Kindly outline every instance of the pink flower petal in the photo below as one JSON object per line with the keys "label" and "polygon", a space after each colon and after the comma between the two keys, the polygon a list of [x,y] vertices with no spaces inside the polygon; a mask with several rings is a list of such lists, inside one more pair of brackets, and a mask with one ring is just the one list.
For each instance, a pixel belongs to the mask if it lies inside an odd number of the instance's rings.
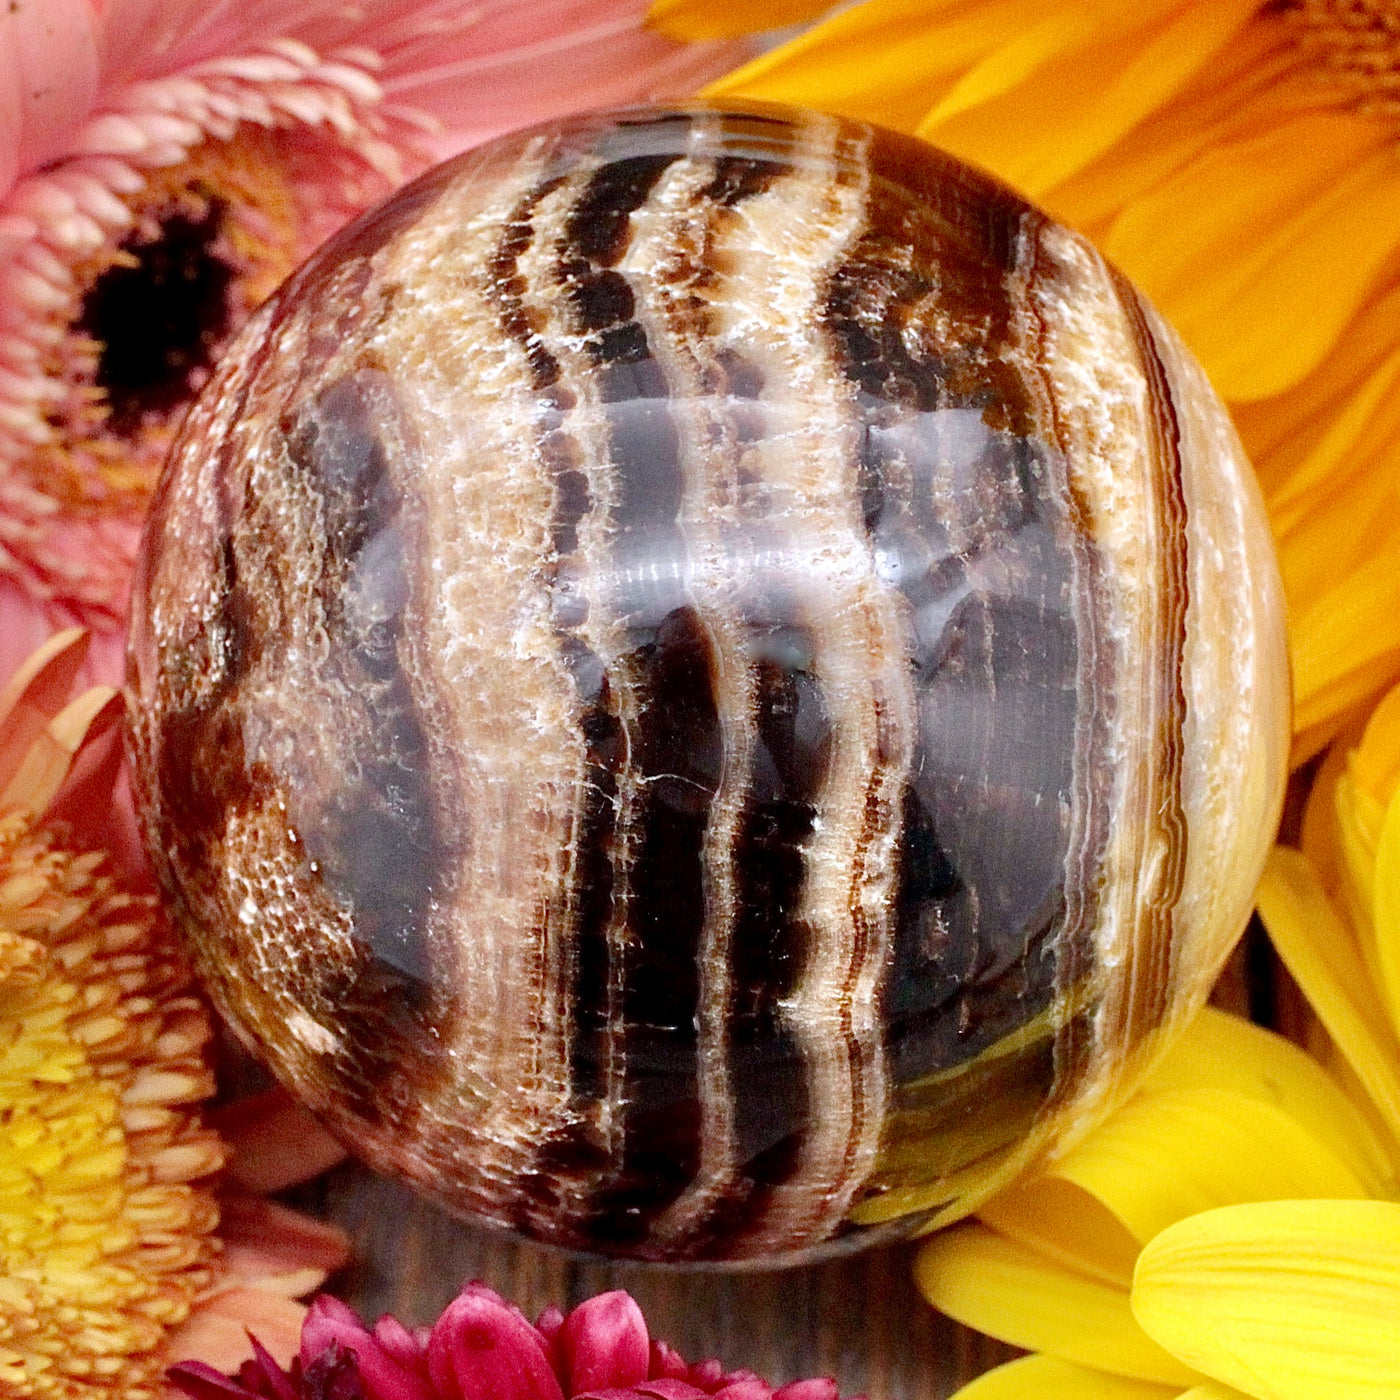
{"label": "pink flower petal", "polygon": [[536,1323],[536,1328],[547,1340],[551,1340],[559,1333],[564,1321],[564,1315],[560,1308],[551,1303],[541,1314]]}
{"label": "pink flower petal", "polygon": [[573,1310],[565,1320],[559,1338],[565,1391],[569,1394],[636,1387],[648,1375],[650,1355],[648,1329],[640,1307],[628,1293],[619,1290],[596,1296]]}
{"label": "pink flower petal", "polygon": [[742,1379],[732,1381],[714,1393],[716,1400],[771,1400],[773,1390],[771,1386],[756,1377],[749,1376]]}
{"label": "pink flower petal", "polygon": [[708,1393],[685,1381],[677,1378],[663,1377],[646,1381],[635,1388],[639,1394],[655,1397],[659,1400],[697,1400]]}
{"label": "pink flower petal", "polygon": [[[572,111],[689,93],[748,57],[747,41],[683,45],[648,29],[646,0],[236,0],[15,0],[0,31],[0,489],[9,493],[0,506],[0,677],[49,630],[75,619],[109,634],[112,645],[94,644],[93,660],[116,672],[140,502],[113,492],[123,475],[133,486],[158,458],[156,437],[101,429],[93,457],[82,421],[65,407],[88,391],[86,360],[56,357],[80,304],[93,253],[124,238],[150,171],[182,164],[201,142],[233,139],[243,124],[275,127],[285,173],[297,192],[294,249],[304,254],[423,165],[501,131]],[[49,492],[42,453],[66,455],[89,502],[74,512],[67,487]],[[4,592],[18,592],[30,616],[14,619]],[[111,446],[131,460],[103,463]]]}
{"label": "pink flower petal", "polygon": [[648,1375],[654,1378],[685,1379],[688,1375],[690,1367],[677,1350],[664,1340],[652,1340]]}
{"label": "pink flower petal", "polygon": [[322,1294],[313,1301],[303,1326],[300,1354],[304,1371],[334,1343],[354,1354],[357,1368],[368,1400],[432,1400],[431,1391],[420,1375],[398,1362],[364,1326],[356,1314],[338,1300]]}
{"label": "pink flower petal", "polygon": [[433,114],[446,127],[449,139],[436,152],[441,156],[504,131],[577,111],[688,94],[750,56],[732,43],[679,45],[644,27],[645,4],[635,0],[533,0],[523,3],[480,6],[473,24],[457,28],[449,42],[405,44],[396,52],[390,50],[381,80],[390,99]]}
{"label": "pink flower petal", "polygon": [[239,1381],[224,1374],[201,1361],[187,1361],[170,1368],[168,1379],[178,1386],[181,1391],[197,1400],[246,1400],[248,1392]]}
{"label": "pink flower petal", "polygon": [[135,78],[159,75],[171,71],[173,55],[182,37],[199,22],[200,17],[220,8],[209,0],[102,0],[101,68],[104,88],[108,89]]}
{"label": "pink flower petal", "polygon": [[[839,1400],[839,1390],[834,1378],[812,1378],[792,1382],[780,1388],[774,1393],[773,1400]],[[864,1397],[851,1397],[851,1400],[864,1400]]]}
{"label": "pink flower petal", "polygon": [[413,1333],[395,1318],[387,1314],[377,1320],[373,1329],[374,1338],[397,1363],[427,1378],[427,1365],[423,1345]]}
{"label": "pink flower petal", "polygon": [[281,1400],[299,1400],[298,1392],[287,1373],[255,1336],[250,1335],[249,1341],[253,1351],[252,1363],[245,1363],[244,1369],[251,1368],[260,1373],[261,1381],[259,1388]]}
{"label": "pink flower petal", "polygon": [[563,1400],[563,1393],[546,1357],[544,1338],[519,1313],[482,1285],[469,1285],[447,1308],[433,1328],[428,1345],[429,1374],[439,1400]]}
{"label": "pink flower petal", "polygon": [[544,1343],[546,1355],[553,1370],[562,1387],[567,1386],[567,1370],[561,1346],[561,1337],[565,1316],[557,1306],[549,1305],[537,1320],[535,1326]]}
{"label": "pink flower petal", "polygon": [[272,1193],[309,1180],[343,1161],[347,1154],[343,1146],[327,1132],[311,1114],[295,1102],[286,1091],[278,1088],[231,1103],[209,1117],[233,1150],[226,1177],[240,1187],[259,1193]]}
{"label": "pink flower petal", "polygon": [[[14,672],[32,652],[52,634],[78,623],[93,624],[93,637],[80,682],[121,685],[125,668],[125,636],[120,620],[125,617],[130,573],[135,556],[139,526],[134,522],[105,522],[105,528],[46,521],[43,526],[46,547],[60,557],[90,565],[85,598],[70,604],[58,600],[67,592],[65,580],[24,576],[23,571],[0,573],[0,685]],[[18,538],[0,541],[0,553],[25,554],[34,532],[20,528]],[[37,601],[36,591],[49,594],[53,601]]]}
{"label": "pink flower petal", "polygon": [[693,1383],[712,1393],[726,1380],[722,1364],[716,1359],[712,1358],[692,1365],[689,1369],[687,1378]]}
{"label": "pink flower petal", "polygon": [[0,104],[0,189],[7,189],[19,172],[33,168],[62,146],[94,104],[98,82],[97,43],[98,20],[90,0],[26,0],[11,7],[5,24],[0,27]]}
{"label": "pink flower petal", "polygon": [[225,1291],[198,1305],[187,1321],[167,1335],[167,1351],[173,1363],[197,1358],[229,1374],[253,1354],[248,1335],[253,1333],[281,1365],[288,1364],[297,1351],[305,1305],[256,1288],[238,1288]]}
{"label": "pink flower petal", "polygon": [[[689,92],[751,56],[746,43],[677,44],[645,27],[646,0],[371,0],[350,7],[338,0],[108,0],[104,8],[102,71],[104,85],[170,74],[210,60],[265,48],[269,40],[284,35],[322,54],[349,47],[372,50],[382,59],[381,75],[396,101],[429,111],[444,124],[476,139],[558,113],[607,102],[635,100],[662,90],[674,95]],[[591,103],[579,94],[587,87],[598,94]],[[544,40],[546,55],[530,57]]]}
{"label": "pink flower petal", "polygon": [[303,1365],[307,1364],[334,1340],[353,1349],[363,1339],[370,1339],[370,1334],[356,1313],[344,1302],[329,1295],[319,1295],[311,1304],[304,1322],[300,1352]]}

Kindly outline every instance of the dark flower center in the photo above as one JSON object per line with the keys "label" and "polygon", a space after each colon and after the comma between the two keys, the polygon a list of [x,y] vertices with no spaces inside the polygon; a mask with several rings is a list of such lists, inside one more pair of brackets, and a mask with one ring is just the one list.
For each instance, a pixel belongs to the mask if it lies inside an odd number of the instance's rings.
{"label": "dark flower center", "polygon": [[109,428],[123,434],[136,431],[148,414],[170,415],[197,387],[195,373],[211,368],[213,356],[231,329],[229,287],[237,273],[218,251],[228,207],[223,200],[210,199],[201,211],[176,210],[161,219],[157,238],[138,231],[121,244],[122,259],[99,275],[85,297],[76,328],[100,345],[95,384],[105,392],[111,411]]}
{"label": "dark flower center", "polygon": [[1400,108],[1400,4],[1395,0],[1276,0],[1265,9],[1278,8],[1295,24],[1304,49],[1326,77],[1348,91],[1360,110],[1394,117]]}

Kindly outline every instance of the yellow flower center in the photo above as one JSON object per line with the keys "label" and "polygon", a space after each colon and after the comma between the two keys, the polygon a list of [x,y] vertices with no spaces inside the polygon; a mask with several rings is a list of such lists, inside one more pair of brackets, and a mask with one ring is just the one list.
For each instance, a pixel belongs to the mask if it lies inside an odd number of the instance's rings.
{"label": "yellow flower center", "polygon": [[201,1051],[209,1030],[200,1005],[182,993],[187,974],[158,930],[148,902],[122,893],[100,869],[100,856],[67,853],[16,809],[0,817],[0,1394],[32,1400],[158,1400],[165,1361],[159,1349],[167,1330],[183,1321],[211,1277],[217,1210],[211,1193],[192,1183],[219,1167],[223,1152],[217,1137],[198,1123],[195,1107],[213,1088]]}
{"label": "yellow flower center", "polygon": [[1400,4],[1395,0],[1284,0],[1279,6],[1293,23],[1303,52],[1333,81],[1340,85],[1362,110],[1395,114],[1400,111]]}

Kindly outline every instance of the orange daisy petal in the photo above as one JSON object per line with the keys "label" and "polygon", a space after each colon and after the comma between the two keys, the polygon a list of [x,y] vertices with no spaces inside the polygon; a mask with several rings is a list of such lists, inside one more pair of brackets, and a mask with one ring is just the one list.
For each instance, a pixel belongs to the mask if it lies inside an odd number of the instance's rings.
{"label": "orange daisy petal", "polygon": [[301,1325],[307,1311],[306,1305],[280,1295],[247,1286],[224,1291],[196,1306],[189,1318],[167,1336],[164,1352],[168,1365],[190,1360],[199,1360],[229,1375],[253,1355],[250,1334],[285,1368],[299,1350]]}
{"label": "orange daisy petal", "polygon": [[1400,245],[1392,216],[1399,187],[1388,132],[1378,124],[1350,114],[1313,112],[1213,146],[1179,174],[1136,200],[1112,225],[1105,249],[1154,300],[1193,348],[1224,398],[1245,401],[1275,394],[1304,377],[1330,349]]}
{"label": "orange daisy petal", "polygon": [[[1023,51],[1013,55],[1007,46],[980,64],[933,108],[918,127],[918,134],[968,160],[987,166],[1037,200],[1086,166],[1178,90],[1249,20],[1257,7],[1253,0],[1229,0],[1225,3],[1195,4],[1180,12],[1157,17],[1155,29],[1137,15],[1132,33],[1104,32],[1087,14],[1075,25],[1063,13],[1026,32],[1017,42]],[[1086,90],[1085,73],[1105,76]]]}

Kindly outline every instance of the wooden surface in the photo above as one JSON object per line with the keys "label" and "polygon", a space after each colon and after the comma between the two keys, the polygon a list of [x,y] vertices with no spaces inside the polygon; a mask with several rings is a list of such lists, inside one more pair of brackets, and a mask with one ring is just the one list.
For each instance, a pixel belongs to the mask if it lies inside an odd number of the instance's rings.
{"label": "wooden surface", "polygon": [[871,1249],[835,1262],[772,1273],[731,1274],[618,1265],[574,1259],[454,1221],[391,1182],[377,1179],[362,1167],[348,1163],[294,1194],[293,1202],[345,1227],[356,1242],[357,1258],[330,1288],[369,1319],[387,1310],[409,1324],[431,1322],[465,1281],[481,1278],[533,1317],[551,1303],[567,1308],[600,1291],[625,1287],[642,1305],[654,1335],[672,1342],[690,1361],[716,1356],[729,1368],[747,1367],[775,1383],[807,1376],[835,1376],[845,1397],[864,1395],[873,1400],[938,1400],[981,1371],[1017,1354],[932,1312],[920,1298],[909,1277],[913,1245]]}

